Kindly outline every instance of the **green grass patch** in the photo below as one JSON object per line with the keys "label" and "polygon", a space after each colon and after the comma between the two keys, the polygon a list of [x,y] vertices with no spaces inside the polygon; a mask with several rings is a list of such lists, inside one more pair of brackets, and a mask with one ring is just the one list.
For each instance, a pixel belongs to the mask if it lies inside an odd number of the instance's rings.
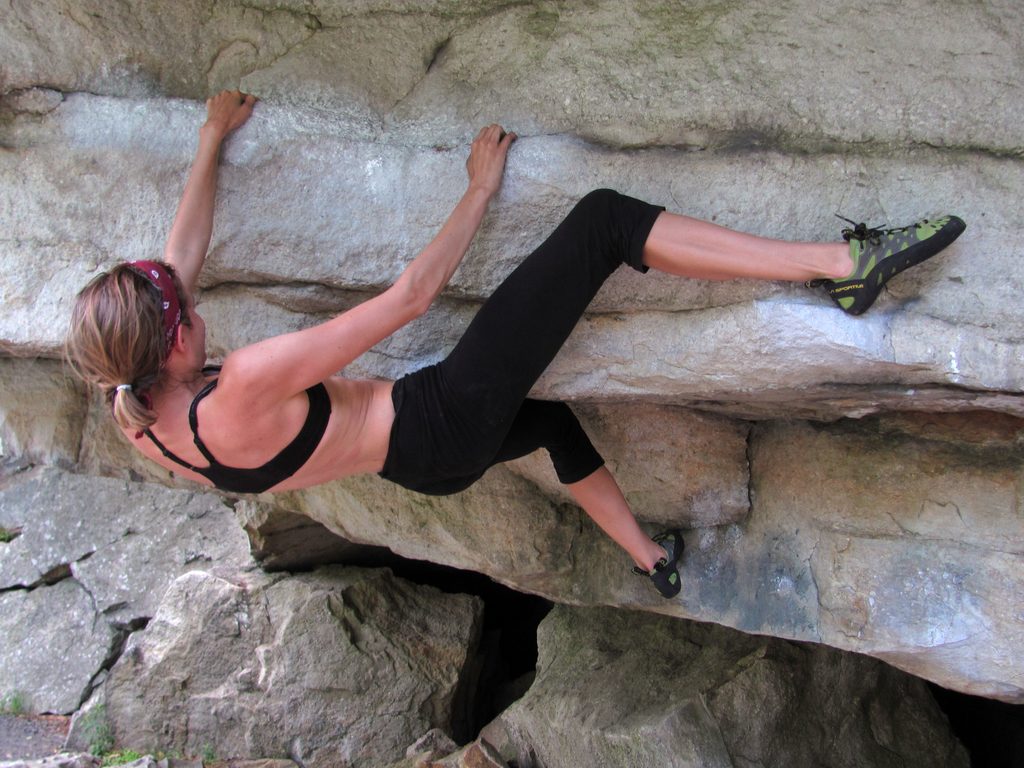
{"label": "green grass patch", "polygon": [[96,756],[104,756],[112,753],[114,742],[112,730],[107,720],[105,706],[101,704],[88,711],[81,719],[79,725],[81,735],[88,747],[89,752]]}
{"label": "green grass patch", "polygon": [[101,767],[121,765],[136,761],[144,756],[135,750],[126,749],[112,752],[105,755],[101,763]]}
{"label": "green grass patch", "polygon": [[13,691],[4,695],[0,700],[0,714],[17,715],[25,714],[27,710],[27,703],[24,694],[18,691]]}

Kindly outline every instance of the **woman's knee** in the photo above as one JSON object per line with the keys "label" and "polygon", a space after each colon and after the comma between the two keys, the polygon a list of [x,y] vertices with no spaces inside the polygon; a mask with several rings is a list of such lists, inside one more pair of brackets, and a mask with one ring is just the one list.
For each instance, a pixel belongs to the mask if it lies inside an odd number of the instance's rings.
{"label": "woman's knee", "polygon": [[573,213],[579,213],[585,215],[589,218],[607,217],[621,199],[621,195],[617,191],[607,188],[599,188],[591,191],[582,197],[573,209]]}
{"label": "woman's knee", "polygon": [[587,476],[604,463],[601,457],[594,447],[582,426],[569,406],[564,403],[548,403],[547,417],[553,422],[553,436],[544,447],[548,450],[557,475],[563,484],[570,484]]}
{"label": "woman's knee", "polygon": [[573,243],[577,245],[587,261],[598,261],[606,265],[609,275],[625,258],[623,231],[623,196],[614,190],[602,188],[593,190],[580,199],[559,228]]}

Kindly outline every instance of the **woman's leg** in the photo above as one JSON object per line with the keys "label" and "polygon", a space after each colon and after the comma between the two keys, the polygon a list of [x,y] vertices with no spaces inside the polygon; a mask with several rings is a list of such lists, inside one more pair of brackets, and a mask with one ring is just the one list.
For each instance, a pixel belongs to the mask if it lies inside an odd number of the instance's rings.
{"label": "woman's leg", "polygon": [[645,243],[642,256],[644,265],[672,274],[701,279],[723,280],[737,278],[800,281],[822,278],[839,279],[850,274],[852,267],[849,244],[842,242],[821,244],[781,241],[734,231],[712,223],[663,211],[658,217]]}
{"label": "woman's leg", "polygon": [[584,197],[554,232],[501,283],[480,309],[453,350],[439,366],[455,399],[469,410],[464,418],[497,435],[499,444],[531,388],[561,348],[605,280],[624,262],[642,270],[642,250],[652,225],[662,209],[608,190],[595,190]]}
{"label": "woman's leg", "polygon": [[[667,553],[640,529],[619,488],[573,417],[574,431],[552,412],[556,405],[524,401],[530,388],[554,357],[607,277],[623,263],[642,270],[642,251],[653,221],[661,214],[658,208],[608,190],[598,190],[587,195],[543,244],[526,259],[487,300],[452,353],[441,365],[447,381],[463,401],[476,403],[475,423],[486,425],[505,438],[495,460],[504,461],[550,444],[552,432],[559,432],[552,455],[561,479],[584,510],[647,572]],[[553,429],[552,419],[566,428]]]}
{"label": "woman's leg", "polygon": [[542,448],[548,451],[560,481],[564,483],[579,505],[614,541],[624,548],[638,566],[649,572],[657,561],[667,554],[638,525],[619,487],[606,467],[570,408],[565,403],[526,399],[519,411],[493,463],[499,463],[523,456]]}
{"label": "woman's leg", "polygon": [[619,487],[607,467],[602,466],[584,479],[566,486],[576,501],[597,524],[608,535],[632,557],[637,566],[648,572],[654,568],[655,563],[666,555],[665,550],[657,544],[640,528]]}

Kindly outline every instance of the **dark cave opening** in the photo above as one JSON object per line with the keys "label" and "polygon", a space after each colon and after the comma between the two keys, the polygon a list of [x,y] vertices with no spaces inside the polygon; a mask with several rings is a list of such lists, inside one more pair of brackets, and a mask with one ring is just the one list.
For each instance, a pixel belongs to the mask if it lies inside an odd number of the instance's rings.
{"label": "dark cave opening", "polygon": [[949,690],[929,682],[929,687],[937,702],[946,715],[954,733],[969,753],[972,768],[1024,768],[1024,705],[1017,705]]}
{"label": "dark cave opening", "polygon": [[554,605],[542,597],[522,593],[502,585],[482,574],[419,561],[388,562],[388,566],[398,576],[420,584],[428,584],[445,592],[471,594],[481,598],[484,604],[483,619],[480,642],[467,677],[461,699],[457,704],[452,736],[460,745],[475,739],[480,730],[528,690],[534,679],[538,654],[537,641],[537,627]]}

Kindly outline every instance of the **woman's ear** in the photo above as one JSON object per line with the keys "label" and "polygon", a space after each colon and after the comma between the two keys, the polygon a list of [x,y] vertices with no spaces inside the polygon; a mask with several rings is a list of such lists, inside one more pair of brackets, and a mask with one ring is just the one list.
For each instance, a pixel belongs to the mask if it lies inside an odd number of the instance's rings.
{"label": "woman's ear", "polygon": [[175,339],[170,351],[173,355],[173,351],[186,352],[191,339],[189,336],[190,327],[183,322],[180,322],[175,331]]}

